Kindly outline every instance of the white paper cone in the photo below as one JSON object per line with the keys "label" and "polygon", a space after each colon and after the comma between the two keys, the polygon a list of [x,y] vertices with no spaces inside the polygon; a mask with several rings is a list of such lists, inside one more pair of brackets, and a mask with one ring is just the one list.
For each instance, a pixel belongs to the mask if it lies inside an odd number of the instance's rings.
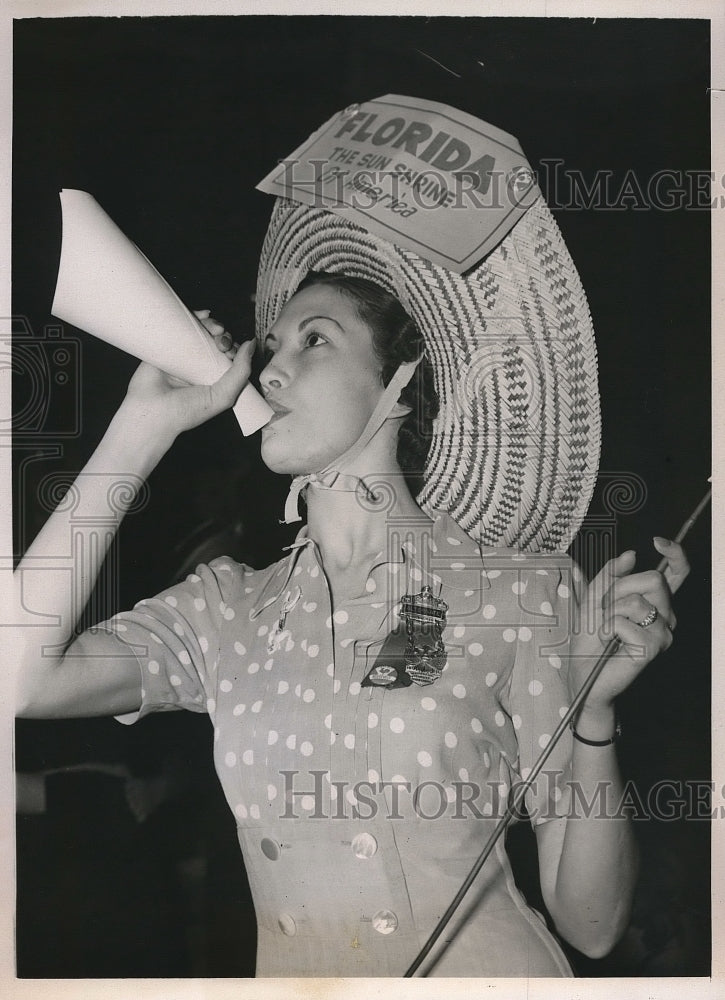
{"label": "white paper cone", "polygon": [[[137,247],[120,230],[89,193],[65,188],[60,194],[62,213],[62,240],[58,279],[52,309],[53,315],[175,376],[195,384],[211,384],[225,372],[232,362],[215,347],[200,321],[188,310],[165,280]],[[252,386],[247,385],[233,409],[244,435],[251,434],[269,421],[273,411]]]}

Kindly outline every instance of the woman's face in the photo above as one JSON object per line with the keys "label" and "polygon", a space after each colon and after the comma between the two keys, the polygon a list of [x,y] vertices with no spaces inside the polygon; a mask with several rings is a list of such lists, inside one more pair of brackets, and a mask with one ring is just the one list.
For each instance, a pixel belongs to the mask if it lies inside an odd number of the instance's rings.
{"label": "woman's face", "polygon": [[359,437],[384,390],[380,377],[381,365],[374,351],[371,329],[359,317],[351,300],[334,287],[319,285],[306,288],[292,297],[266,335],[264,347],[269,353],[269,360],[260,377],[260,384],[276,415],[262,430],[262,458],[268,467],[278,473],[300,474],[320,471],[349,448]]}

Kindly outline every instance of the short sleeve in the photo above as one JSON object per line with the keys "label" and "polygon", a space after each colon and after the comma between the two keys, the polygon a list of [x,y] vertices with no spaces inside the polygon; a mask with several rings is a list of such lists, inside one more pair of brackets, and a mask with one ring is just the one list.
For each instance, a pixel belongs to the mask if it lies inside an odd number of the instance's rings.
{"label": "short sleeve", "polygon": [[[520,611],[515,661],[508,690],[507,709],[513,721],[518,744],[517,777],[527,780],[536,762],[547,746],[569,707],[570,693],[568,681],[570,637],[577,623],[582,590],[582,574],[570,558],[561,555],[541,556],[522,564],[517,587]],[[551,752],[534,783],[525,795],[525,804],[532,823],[536,824],[565,815],[569,810],[572,740],[568,727]]]}
{"label": "short sleeve", "polygon": [[151,598],[140,601],[131,611],[120,613],[79,638],[74,646],[81,655],[93,655],[95,645],[102,656],[99,640],[113,636],[116,655],[125,651],[136,658],[141,674],[142,703],[139,711],[115,717],[122,723],[131,724],[151,712],[187,709],[196,712],[207,712],[215,696],[216,667],[219,657],[221,625],[230,600],[229,591],[229,560],[215,560],[208,565],[201,565],[182,582]]}

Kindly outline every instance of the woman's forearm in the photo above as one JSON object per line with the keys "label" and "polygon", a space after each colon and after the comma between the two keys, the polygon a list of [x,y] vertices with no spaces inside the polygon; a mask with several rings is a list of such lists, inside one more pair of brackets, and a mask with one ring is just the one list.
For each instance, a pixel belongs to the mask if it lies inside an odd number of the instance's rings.
{"label": "woman's forearm", "polygon": [[[548,906],[559,931],[574,946],[591,957],[601,957],[610,951],[627,926],[638,866],[636,845],[630,821],[623,809],[623,788],[614,745],[590,746],[575,739],[573,745],[571,804],[565,824],[558,867]],[[613,735],[615,724],[613,708],[580,714],[576,724],[577,732],[587,740],[605,740]]]}
{"label": "woman's forearm", "polygon": [[161,458],[170,442],[156,439],[144,431],[145,425],[137,409],[122,406],[113,419],[105,435],[87,464],[49,518],[15,571],[14,580],[18,607],[15,620],[23,623],[16,629],[20,660],[16,687],[19,712],[33,700],[33,693],[49,671],[57,666],[73,636],[77,621],[87,604],[110,546],[121,522],[147,477]]}

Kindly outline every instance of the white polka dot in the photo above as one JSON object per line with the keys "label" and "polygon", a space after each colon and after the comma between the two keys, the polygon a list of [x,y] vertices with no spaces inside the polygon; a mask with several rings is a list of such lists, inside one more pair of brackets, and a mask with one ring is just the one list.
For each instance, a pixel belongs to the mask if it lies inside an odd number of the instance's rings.
{"label": "white polka dot", "polygon": [[407,779],[402,775],[398,774],[391,777],[391,782],[395,784],[407,784]]}
{"label": "white polka dot", "polygon": [[268,733],[267,742],[269,746],[275,745],[277,743],[279,736],[278,732],[274,730],[270,730]]}
{"label": "white polka dot", "polygon": [[540,569],[536,571],[537,575],[549,576],[548,575],[548,571],[543,569]]}
{"label": "white polka dot", "polygon": [[190,665],[191,661],[189,654],[186,650],[181,650],[178,654],[178,659],[181,664],[186,665]]}
{"label": "white polka dot", "polygon": [[452,803],[456,801],[457,795],[456,789],[451,786],[445,788],[445,795],[448,802]]}
{"label": "white polka dot", "polygon": [[150,633],[150,638],[158,644],[162,644],[162,640],[154,633]]}
{"label": "white polka dot", "polygon": [[252,713],[258,714],[261,710],[263,706],[263,701],[259,700],[252,704],[251,709]]}
{"label": "white polka dot", "polygon": [[200,636],[198,641],[201,649],[203,653],[208,652],[209,644],[207,638],[203,636]]}
{"label": "white polka dot", "polygon": [[539,745],[542,749],[546,747],[550,741],[551,737],[550,734],[545,733],[540,736],[538,741]]}
{"label": "white polka dot", "polygon": [[494,618],[496,614],[496,610],[495,606],[489,604],[484,606],[482,613],[484,618],[488,620]]}
{"label": "white polka dot", "polygon": [[253,750],[249,749],[244,752],[242,759],[245,765],[252,765],[254,761],[254,755]]}
{"label": "white polka dot", "polygon": [[433,711],[437,706],[436,701],[431,697],[425,697],[421,699],[421,706],[424,710],[429,711]]}
{"label": "white polka dot", "polygon": [[255,804],[252,804],[249,811],[252,818],[257,820],[260,819],[260,813],[259,806]]}
{"label": "white polka dot", "polygon": [[209,698],[206,702],[207,712],[212,713],[215,711],[216,705],[215,699]]}
{"label": "white polka dot", "polygon": [[489,752],[484,751],[482,757],[483,762],[485,767],[489,768],[491,764],[490,757],[488,753]]}
{"label": "white polka dot", "polygon": [[335,612],[333,618],[336,624],[343,625],[348,622],[349,617],[348,613],[344,610],[339,610]]}
{"label": "white polka dot", "polygon": [[249,587],[245,587],[244,590],[245,594],[249,594],[252,593],[254,588],[247,586]]}
{"label": "white polka dot", "polygon": [[313,601],[311,602],[307,602],[303,603],[303,608],[307,613],[311,613],[317,610],[317,603]]}
{"label": "white polka dot", "polygon": [[411,569],[410,574],[410,578],[414,581],[419,583],[422,579],[422,574],[421,570],[416,567]]}
{"label": "white polka dot", "polygon": [[450,731],[445,733],[444,740],[446,746],[451,749],[456,748],[458,741],[456,734]]}
{"label": "white polka dot", "polygon": [[373,768],[368,769],[368,779],[371,783],[376,784],[380,781],[380,776],[378,772]]}
{"label": "white polka dot", "polygon": [[296,746],[296,735],[292,734],[287,737],[286,743],[287,749],[294,750]]}
{"label": "white polka dot", "polygon": [[543,690],[543,686],[541,681],[534,679],[529,683],[528,688],[529,693],[533,696],[537,696],[541,694]]}
{"label": "white polka dot", "polygon": [[503,640],[508,643],[513,643],[516,639],[516,631],[510,628],[504,630],[502,636]]}
{"label": "white polka dot", "polygon": [[465,563],[461,562],[451,562],[450,568],[457,571],[465,569]]}
{"label": "white polka dot", "polygon": [[287,681],[282,680],[278,682],[277,691],[278,694],[282,694],[286,693],[289,689],[289,685]]}
{"label": "white polka dot", "polygon": [[550,656],[548,661],[550,665],[556,669],[560,669],[562,663],[561,658],[557,655]]}
{"label": "white polka dot", "polygon": [[465,634],[465,627],[460,625],[454,627],[453,632],[454,638],[462,638]]}
{"label": "white polka dot", "polygon": [[553,616],[553,609],[551,604],[549,601],[545,601],[540,604],[540,609],[543,614],[547,616]]}
{"label": "white polka dot", "polygon": [[358,803],[357,797],[355,794],[354,789],[349,789],[346,793],[346,799],[348,803],[354,806]]}
{"label": "white polka dot", "polygon": [[238,716],[242,714],[246,709],[246,705],[242,703],[238,703],[233,710],[233,715]]}
{"label": "white polka dot", "polygon": [[394,575],[400,572],[400,563],[389,563],[387,568],[389,573]]}
{"label": "white polka dot", "polygon": [[564,705],[559,708],[559,714],[560,718],[563,718],[566,714],[568,710],[568,706]]}
{"label": "white polka dot", "polygon": [[526,554],[518,551],[511,556],[512,561],[523,561],[527,558]]}
{"label": "white polka dot", "polygon": [[301,808],[306,811],[312,811],[315,807],[315,801],[314,796],[310,795],[303,795],[300,801]]}
{"label": "white polka dot", "polygon": [[453,687],[452,693],[455,697],[461,699],[466,696],[466,688],[462,684],[458,684]]}
{"label": "white polka dot", "polygon": [[522,725],[522,720],[520,715],[516,714],[512,716],[512,722],[515,730],[519,730]]}
{"label": "white polka dot", "polygon": [[524,781],[528,778],[530,774],[532,769],[529,767],[525,767],[523,768],[522,768],[520,773],[521,777]]}
{"label": "white polka dot", "polygon": [[325,625],[328,629],[332,627],[332,619],[329,615],[325,621]]}
{"label": "white polka dot", "polygon": [[326,672],[329,677],[333,677],[334,675],[334,663],[330,663],[326,668]]}
{"label": "white polka dot", "polygon": [[237,641],[234,644],[234,651],[239,655],[245,655],[247,651],[245,646],[241,642]]}
{"label": "white polka dot", "polygon": [[271,658],[264,662],[264,670],[269,671],[272,669],[274,662],[275,661]]}
{"label": "white polka dot", "polygon": [[194,606],[197,611],[201,611],[205,610],[206,606],[206,601],[202,598],[194,598]]}
{"label": "white polka dot", "polygon": [[491,815],[493,811],[492,805],[489,801],[483,804],[481,812],[485,815]]}
{"label": "white polka dot", "polygon": [[237,817],[241,819],[245,819],[248,815],[246,807],[242,804],[237,804],[234,810]]}
{"label": "white polka dot", "polygon": [[369,578],[366,583],[366,590],[368,593],[372,593],[376,591],[377,587],[375,581],[371,578]]}
{"label": "white polka dot", "polygon": [[324,724],[326,728],[330,729],[331,727],[331,714],[329,714],[325,717],[324,722]]}
{"label": "white polka dot", "polygon": [[128,631],[128,629],[126,625],[120,622],[116,622],[112,623],[118,633],[124,633]]}
{"label": "white polka dot", "polygon": [[339,679],[335,679],[333,683],[333,693],[335,694],[339,693],[339,692],[341,688],[341,680]]}
{"label": "white polka dot", "polygon": [[315,691],[311,688],[307,688],[303,693],[302,697],[304,702],[310,704],[315,698]]}
{"label": "white polka dot", "polygon": [[369,713],[367,723],[369,729],[373,729],[378,725],[379,719],[376,713]]}
{"label": "white polka dot", "polygon": [[148,660],[148,669],[151,674],[158,674],[160,668],[158,662],[154,660]]}
{"label": "white polka dot", "polygon": [[267,789],[267,796],[269,803],[275,800],[277,796],[278,792],[276,786],[272,784],[268,784]]}
{"label": "white polka dot", "polygon": [[562,598],[568,598],[570,595],[569,587],[562,583],[557,588],[557,594]]}
{"label": "white polka dot", "polygon": [[319,575],[319,567],[314,565],[310,571],[310,577],[314,579],[315,578]]}
{"label": "white polka dot", "polygon": [[480,656],[483,651],[483,646],[477,642],[473,642],[468,647],[469,653],[473,656]]}
{"label": "white polka dot", "polygon": [[177,607],[178,603],[177,598],[172,595],[167,595],[164,599],[166,603],[172,607]]}
{"label": "white polka dot", "polygon": [[231,572],[231,568],[229,564],[221,564],[216,567],[218,571]]}
{"label": "white polka dot", "polygon": [[317,656],[319,652],[319,645],[313,644],[308,647],[307,653],[309,657],[313,658]]}
{"label": "white polka dot", "polygon": [[370,607],[376,609],[383,607],[383,603],[381,602],[375,602],[370,604]]}
{"label": "white polka dot", "polygon": [[179,637],[183,637],[185,633],[181,625],[178,622],[173,625],[174,631]]}
{"label": "white polka dot", "polygon": [[552,794],[552,798],[554,802],[559,802],[563,795],[562,789],[558,787],[554,787]]}
{"label": "white polka dot", "polygon": [[257,630],[257,635],[261,637],[268,633],[269,629],[267,625],[263,624]]}
{"label": "white polka dot", "polygon": [[464,767],[459,769],[458,776],[461,781],[469,781],[469,774],[468,770]]}
{"label": "white polka dot", "polygon": [[518,636],[519,640],[523,642],[527,642],[531,640],[532,636],[532,632],[530,628],[523,626],[518,631]]}
{"label": "white polka dot", "polygon": [[233,751],[229,751],[224,758],[226,766],[230,767],[234,767],[237,762],[237,756]]}
{"label": "white polka dot", "polygon": [[299,565],[297,565],[294,570],[294,576],[298,576],[302,571],[302,567]]}
{"label": "white polka dot", "polygon": [[336,786],[332,785],[330,788],[330,799],[334,801],[335,800],[337,799],[338,795],[338,790]]}
{"label": "white polka dot", "polygon": [[182,682],[181,678],[177,674],[172,674],[169,678],[171,685],[177,687],[181,686]]}
{"label": "white polka dot", "polygon": [[390,728],[393,732],[398,734],[403,732],[405,728],[405,724],[402,718],[398,717],[393,717],[390,721]]}
{"label": "white polka dot", "polygon": [[308,741],[304,741],[300,747],[300,753],[304,756],[308,757],[312,755],[313,751],[313,745]]}
{"label": "white polka dot", "polygon": [[227,620],[231,620],[235,618],[235,611],[231,607],[227,607],[223,613],[223,617]]}
{"label": "white polka dot", "polygon": [[285,652],[289,652],[293,649],[295,644],[291,637],[288,637],[286,642],[285,645]]}
{"label": "white polka dot", "polygon": [[231,691],[233,686],[231,682],[227,679],[222,680],[219,686],[222,692],[227,693]]}
{"label": "white polka dot", "polygon": [[505,716],[500,710],[495,713],[494,720],[498,727],[503,727],[505,724]]}
{"label": "white polka dot", "polygon": [[306,651],[307,647],[307,638],[305,638],[301,641],[300,648],[304,651]]}
{"label": "white polka dot", "polygon": [[501,570],[486,570],[486,576],[490,579],[495,579],[501,576]]}
{"label": "white polka dot", "polygon": [[344,744],[346,748],[351,749],[355,748],[355,736],[351,733],[347,733],[344,738]]}
{"label": "white polka dot", "polygon": [[336,733],[332,731],[330,733],[330,745],[334,745],[336,741]]}
{"label": "white polka dot", "polygon": [[349,691],[350,695],[355,696],[359,694],[361,690],[361,684],[356,681],[349,684]]}
{"label": "white polka dot", "polygon": [[478,718],[474,717],[471,721],[471,728],[473,729],[474,733],[479,734],[483,732],[483,726],[481,722]]}
{"label": "white polka dot", "polygon": [[295,695],[299,698],[299,696],[300,698],[302,693],[301,684],[297,684],[294,691]]}
{"label": "white polka dot", "polygon": [[417,757],[418,762],[420,766],[426,768],[432,766],[432,759],[431,754],[423,750],[418,752]]}
{"label": "white polka dot", "polygon": [[469,589],[464,592],[464,596],[468,598],[469,597],[473,596],[474,591]]}
{"label": "white polka dot", "polygon": [[498,678],[496,672],[488,672],[485,678],[485,682],[488,687],[492,687],[496,682]]}
{"label": "white polka dot", "polygon": [[249,674],[255,674],[259,671],[260,667],[259,662],[253,662],[248,665],[247,670]]}
{"label": "white polka dot", "polygon": [[512,592],[517,595],[525,593],[528,584],[524,581],[517,581],[512,584]]}

